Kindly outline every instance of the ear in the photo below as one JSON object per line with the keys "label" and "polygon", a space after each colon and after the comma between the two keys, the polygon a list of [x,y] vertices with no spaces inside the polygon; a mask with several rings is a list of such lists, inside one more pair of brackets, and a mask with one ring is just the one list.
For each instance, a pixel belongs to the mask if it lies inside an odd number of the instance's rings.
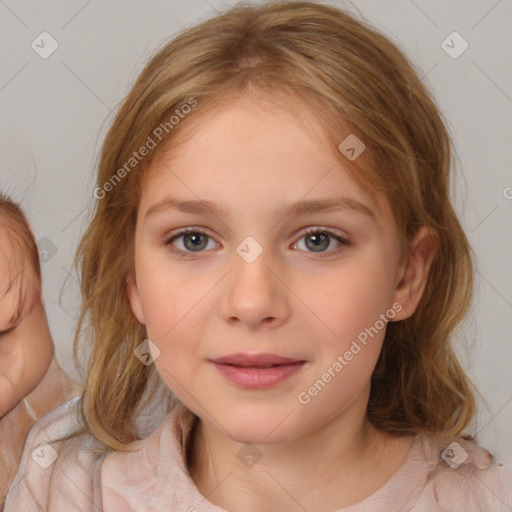
{"label": "ear", "polygon": [[427,282],[431,266],[437,251],[439,241],[438,236],[434,231],[425,226],[421,226],[414,238],[409,253],[405,258],[405,263],[401,265],[398,271],[398,281],[393,298],[394,302],[401,304],[402,308],[395,316],[392,321],[402,320],[412,316],[416,309],[424,292]]}
{"label": "ear", "polygon": [[126,282],[126,288],[128,300],[130,304],[131,309],[138,321],[141,325],[145,325],[145,320],[141,304],[138,288],[133,270],[130,270],[127,275]]}

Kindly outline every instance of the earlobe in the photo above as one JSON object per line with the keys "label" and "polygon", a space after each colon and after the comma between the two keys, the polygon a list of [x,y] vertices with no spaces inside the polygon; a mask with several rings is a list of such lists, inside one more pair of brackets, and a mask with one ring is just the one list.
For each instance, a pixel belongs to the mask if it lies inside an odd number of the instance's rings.
{"label": "earlobe", "polygon": [[130,271],[127,276],[126,281],[126,288],[128,300],[132,311],[137,320],[141,325],[145,325],[145,320],[141,305],[140,297],[137,284],[134,276],[132,271]]}
{"label": "earlobe", "polygon": [[415,235],[409,254],[404,265],[400,270],[400,278],[395,291],[394,297],[394,301],[401,304],[402,308],[392,320],[396,321],[405,319],[411,316],[415,311],[425,290],[433,260],[437,251],[438,245],[438,236],[434,231],[423,225]]}

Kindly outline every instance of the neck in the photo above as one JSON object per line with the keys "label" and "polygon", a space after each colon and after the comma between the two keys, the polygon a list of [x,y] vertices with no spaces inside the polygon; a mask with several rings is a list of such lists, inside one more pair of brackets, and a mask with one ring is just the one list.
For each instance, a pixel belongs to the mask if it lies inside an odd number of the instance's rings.
{"label": "neck", "polygon": [[[213,503],[227,510],[261,511],[294,510],[335,510],[361,501],[384,485],[403,463],[412,443],[412,437],[393,436],[376,429],[368,420],[364,411],[352,408],[333,418],[314,431],[285,443],[260,445],[244,445],[226,437],[212,426],[200,419],[192,438],[189,465],[190,474],[200,493]],[[236,456],[241,449],[246,458]]]}

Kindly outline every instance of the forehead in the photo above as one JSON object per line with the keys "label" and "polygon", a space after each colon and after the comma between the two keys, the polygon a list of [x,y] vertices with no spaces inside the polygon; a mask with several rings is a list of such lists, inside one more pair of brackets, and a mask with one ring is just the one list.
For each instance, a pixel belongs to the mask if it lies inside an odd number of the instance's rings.
{"label": "forehead", "polygon": [[193,113],[190,119],[186,119],[176,134],[165,143],[154,163],[158,165],[163,160],[178,159],[182,156],[189,159],[191,152],[208,151],[208,158],[217,158],[221,155],[230,155],[239,154],[242,159],[250,152],[251,158],[256,153],[260,162],[288,154],[291,148],[299,152],[309,150],[314,146],[317,152],[329,152],[322,128],[317,117],[310,111],[310,107],[301,99],[277,92],[271,96],[265,97],[258,93],[242,96],[236,96],[221,103],[201,105]]}
{"label": "forehead", "polygon": [[[316,117],[301,102],[285,97],[278,102],[242,97],[219,108],[196,111],[195,115],[174,140],[169,140],[153,162],[142,184],[144,207],[170,193],[197,199],[207,197],[218,203],[236,203],[237,198],[241,206],[263,209],[277,203],[296,202],[299,198],[314,199],[335,195],[342,195],[372,205],[375,211],[390,214],[384,198],[355,181],[349,171],[357,172],[357,166],[367,165],[369,160],[362,155],[356,165],[333,152]],[[350,133],[348,129],[340,135],[340,141]]]}

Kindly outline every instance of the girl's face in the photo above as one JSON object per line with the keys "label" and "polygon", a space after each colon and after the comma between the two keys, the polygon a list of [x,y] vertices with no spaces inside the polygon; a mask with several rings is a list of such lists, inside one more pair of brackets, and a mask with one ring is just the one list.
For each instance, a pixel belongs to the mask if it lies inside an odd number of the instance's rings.
{"label": "girl's face", "polygon": [[[12,275],[14,251],[6,231],[0,228],[0,394],[0,418],[8,413],[39,384],[47,372],[52,360],[54,348],[41,298],[41,292],[36,272],[29,263],[24,269],[20,268]],[[19,303],[20,289],[23,285],[24,292],[20,318],[15,321],[15,315]]]}
{"label": "girl's face", "polygon": [[[168,386],[188,408],[227,437],[240,442],[266,444],[295,439],[352,409],[366,410],[370,380],[384,338],[387,318],[404,319],[413,305],[409,304],[406,287],[400,284],[405,269],[400,263],[395,222],[388,203],[379,195],[374,201],[349,175],[318,137],[311,137],[316,121],[303,113],[308,124],[297,123],[285,110],[262,109],[260,104],[242,99],[204,121],[190,120],[188,137],[177,153],[163,152],[154,162],[144,182],[138,213],[135,238],[135,277],[128,278],[128,293],[132,309],[140,323],[147,326],[148,339],[158,348],[153,352],[157,369]],[[270,354],[300,362],[266,369],[245,369],[211,362],[235,354],[250,356]],[[336,201],[339,205],[325,209],[322,204]],[[259,366],[268,366],[272,360],[263,360]],[[349,135],[340,133],[340,142]]]}

